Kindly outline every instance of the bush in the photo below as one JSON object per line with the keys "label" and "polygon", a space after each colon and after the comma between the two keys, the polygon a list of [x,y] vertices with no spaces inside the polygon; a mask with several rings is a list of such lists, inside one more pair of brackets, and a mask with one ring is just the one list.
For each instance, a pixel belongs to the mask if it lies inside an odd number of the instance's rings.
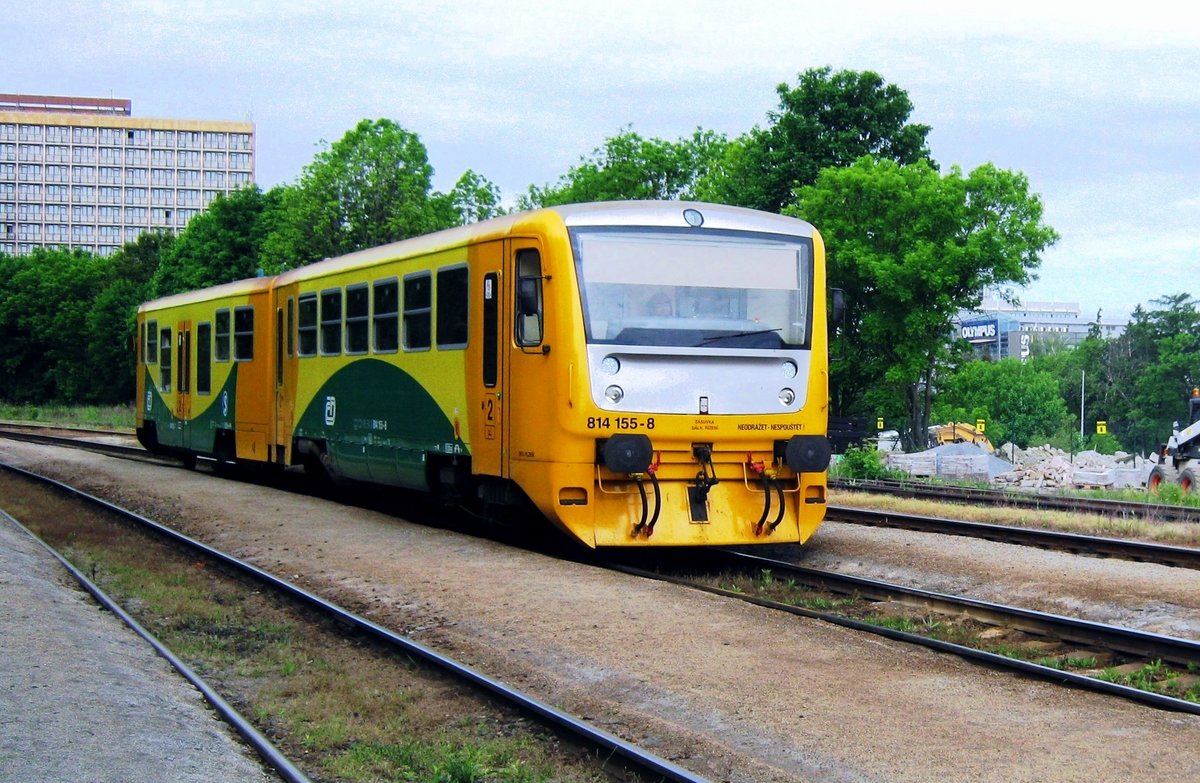
{"label": "bush", "polygon": [[850,446],[831,470],[831,474],[839,478],[848,478],[874,480],[891,479],[903,479],[908,478],[907,474],[903,471],[887,468],[884,463],[883,454],[873,446]]}

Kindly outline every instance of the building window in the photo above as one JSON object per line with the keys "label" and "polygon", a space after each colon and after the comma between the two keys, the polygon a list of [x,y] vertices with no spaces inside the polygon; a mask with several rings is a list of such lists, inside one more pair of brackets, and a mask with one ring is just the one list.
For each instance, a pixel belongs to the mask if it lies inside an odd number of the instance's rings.
{"label": "building window", "polygon": [[437,276],[436,299],[436,337],[438,348],[464,348],[468,341],[468,269],[465,265],[438,270]]}
{"label": "building window", "polygon": [[339,355],[341,346],[342,310],[342,293],[341,288],[322,290],[320,298],[320,320],[321,354],[326,355]]}
{"label": "building window", "polygon": [[431,275],[427,271],[404,277],[404,346],[406,350],[426,350],[430,348],[431,328]]}

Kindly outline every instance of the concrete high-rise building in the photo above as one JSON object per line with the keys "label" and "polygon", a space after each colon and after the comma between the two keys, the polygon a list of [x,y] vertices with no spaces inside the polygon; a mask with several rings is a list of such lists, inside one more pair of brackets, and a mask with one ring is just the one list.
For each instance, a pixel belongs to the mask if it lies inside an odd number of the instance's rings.
{"label": "concrete high-rise building", "polygon": [[247,122],[134,118],[130,100],[31,95],[0,94],[0,254],[27,255],[37,247],[76,248],[107,256],[148,229],[179,231],[220,193],[235,191],[254,182],[255,160],[254,124]]}

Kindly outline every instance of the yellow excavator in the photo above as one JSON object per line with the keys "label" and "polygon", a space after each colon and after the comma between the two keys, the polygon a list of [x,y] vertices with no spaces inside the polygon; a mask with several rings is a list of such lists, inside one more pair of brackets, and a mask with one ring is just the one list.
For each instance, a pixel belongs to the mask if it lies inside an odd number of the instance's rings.
{"label": "yellow excavator", "polygon": [[982,447],[989,453],[994,453],[994,447],[985,434],[972,425],[964,422],[953,422],[945,424],[933,426],[929,429],[931,445],[936,446],[952,443],[971,443]]}

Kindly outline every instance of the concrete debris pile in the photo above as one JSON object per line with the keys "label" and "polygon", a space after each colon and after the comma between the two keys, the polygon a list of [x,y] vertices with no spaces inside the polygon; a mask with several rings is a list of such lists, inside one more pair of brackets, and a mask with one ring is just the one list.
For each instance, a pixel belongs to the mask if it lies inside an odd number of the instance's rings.
{"label": "concrete debris pile", "polygon": [[1013,469],[998,476],[992,482],[995,486],[1034,489],[1068,487],[1091,488],[1113,488],[1144,487],[1152,464],[1142,457],[1121,452],[1111,455],[1103,455],[1091,450],[1072,454],[1046,445],[1023,450],[1006,443],[998,452],[1006,456],[1012,455]]}
{"label": "concrete debris pile", "polygon": [[1078,487],[1109,488],[1144,487],[1152,464],[1141,457],[1120,452],[1112,456],[1090,451],[1074,454],[1048,446],[1021,449],[1006,443],[993,454],[974,444],[949,444],[912,454],[892,452],[885,455],[886,466],[904,471],[915,477],[937,476],[941,478],[985,482],[997,487],[1033,490]]}

